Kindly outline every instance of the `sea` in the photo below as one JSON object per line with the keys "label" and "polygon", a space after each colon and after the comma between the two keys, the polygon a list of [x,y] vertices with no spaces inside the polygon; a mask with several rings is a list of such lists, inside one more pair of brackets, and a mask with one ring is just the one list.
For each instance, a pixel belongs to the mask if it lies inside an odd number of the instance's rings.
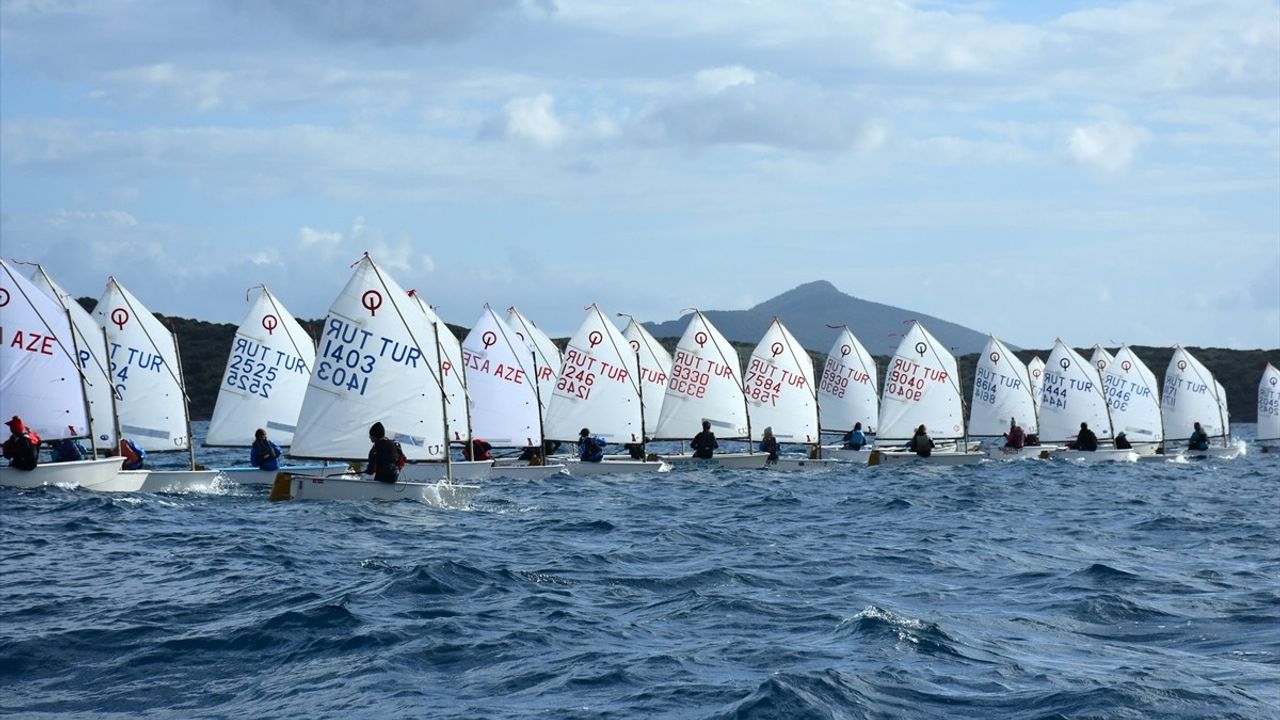
{"label": "sea", "polygon": [[[487,481],[469,508],[437,507],[417,502],[269,502],[266,488],[219,487],[206,493],[109,495],[77,490],[0,491],[0,716],[23,718],[1004,718],[1280,718],[1280,457],[1249,444],[1247,456],[1231,461],[1091,465],[1032,460],[963,467],[847,466],[816,473],[704,470],[632,476]],[[243,462],[248,451],[200,449],[198,460],[210,466]]]}

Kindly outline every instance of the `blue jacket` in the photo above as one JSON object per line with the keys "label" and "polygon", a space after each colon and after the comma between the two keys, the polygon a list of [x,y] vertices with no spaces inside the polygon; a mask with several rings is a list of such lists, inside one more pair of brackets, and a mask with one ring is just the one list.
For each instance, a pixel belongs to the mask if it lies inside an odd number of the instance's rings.
{"label": "blue jacket", "polygon": [[279,460],[281,456],[281,448],[269,439],[255,440],[251,448],[250,464],[259,469],[273,471],[279,469]]}
{"label": "blue jacket", "polygon": [[861,430],[851,430],[845,437],[844,442],[845,448],[856,450],[861,450],[866,443],[866,438],[864,434]]}
{"label": "blue jacket", "polygon": [[601,436],[590,436],[579,439],[577,444],[577,448],[579,459],[585,462],[601,462],[603,458],[603,449],[607,442]]}

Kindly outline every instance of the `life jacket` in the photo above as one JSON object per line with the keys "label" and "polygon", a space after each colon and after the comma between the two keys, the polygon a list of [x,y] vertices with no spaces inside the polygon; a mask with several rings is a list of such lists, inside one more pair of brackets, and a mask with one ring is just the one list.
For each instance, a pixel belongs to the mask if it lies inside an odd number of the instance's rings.
{"label": "life jacket", "polygon": [[38,464],[39,435],[29,428],[24,428],[22,432],[17,433],[4,444],[5,456],[10,458],[10,467],[21,470],[34,470]]}
{"label": "life jacket", "polygon": [[607,442],[601,436],[588,436],[581,439],[580,447],[580,459],[589,462],[597,462],[603,459],[603,449]]}
{"label": "life jacket", "polygon": [[382,482],[393,483],[397,482],[401,470],[406,462],[406,458],[399,443],[387,438],[379,438],[370,450],[369,465],[366,472],[373,474],[375,479]]}
{"label": "life jacket", "polygon": [[134,470],[142,468],[146,457],[146,451],[140,448],[130,439],[124,438],[121,443],[121,451],[125,458],[121,469],[128,470]]}

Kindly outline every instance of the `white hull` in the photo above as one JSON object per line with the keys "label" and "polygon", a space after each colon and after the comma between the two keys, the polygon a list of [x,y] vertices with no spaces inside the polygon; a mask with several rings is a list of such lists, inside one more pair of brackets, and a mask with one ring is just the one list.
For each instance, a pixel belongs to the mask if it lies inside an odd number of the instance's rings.
{"label": "white hull", "polygon": [[884,450],[877,450],[872,452],[868,459],[868,465],[895,464],[904,464],[908,463],[951,466],[956,465],[968,465],[981,463],[987,457],[984,453],[935,451],[929,457],[922,457],[911,451],[899,450],[892,451]]}
{"label": "white hull", "polygon": [[338,475],[350,472],[350,466],[342,464],[308,464],[306,465],[288,465],[282,466],[277,470],[263,470],[252,467],[241,467],[219,468],[218,472],[222,473],[226,479],[241,485],[272,485],[278,472],[324,476]]}
{"label": "white hull", "polygon": [[270,499],[363,501],[372,500],[414,500],[441,507],[466,508],[479,489],[475,486],[436,482],[426,483],[406,482],[386,483],[360,478],[354,475],[325,477],[313,476],[292,476],[282,473],[273,486]]}
{"label": "white hull", "polygon": [[598,463],[584,462],[574,459],[565,461],[565,465],[570,475],[582,476],[668,472],[672,469],[669,464],[660,460],[656,461],[647,461],[624,459],[607,459]]}
{"label": "white hull", "polygon": [[542,465],[531,465],[518,461],[506,463],[499,462],[492,465],[491,476],[512,479],[539,479],[561,474],[568,474],[568,469],[565,463],[550,463]]}
{"label": "white hull", "polygon": [[826,458],[814,459],[799,457],[780,456],[776,462],[771,464],[767,463],[764,468],[781,471],[808,471],[813,472],[826,470],[836,467],[842,467],[850,465],[850,461],[830,457]]}
{"label": "white hull", "polygon": [[105,491],[115,491],[113,483],[122,463],[122,458],[115,457],[92,460],[43,464],[30,471],[24,471],[5,466],[0,466],[0,486],[16,488],[36,488],[51,485],[66,487],[84,487],[88,489],[97,489],[101,488]]}
{"label": "white hull", "polygon": [[1096,451],[1073,450],[1065,449],[1056,450],[1049,454],[1051,458],[1091,464],[1102,462],[1137,462],[1140,454],[1130,449],[1103,448]]}
{"label": "white hull", "polygon": [[1027,446],[1016,449],[999,446],[988,446],[985,451],[988,457],[995,460],[1045,459],[1059,446],[1041,446]]}
{"label": "white hull", "polygon": [[1212,447],[1204,451],[1198,451],[1184,450],[1179,453],[1180,456],[1188,460],[1217,459],[1220,460],[1234,460],[1245,452],[1243,448],[1237,445],[1228,447]]}
{"label": "white hull", "polygon": [[166,493],[175,493],[197,491],[206,491],[213,488],[221,473],[216,470],[175,470],[153,469],[146,471],[147,475],[141,489],[143,492]]}
{"label": "white hull", "polygon": [[764,467],[768,456],[763,453],[727,453],[714,455],[711,459],[696,458],[690,455],[660,455],[660,459],[670,464],[673,469],[681,470],[688,469],[724,468],[737,469],[759,469]]}
{"label": "white hull", "polygon": [[[442,462],[420,462],[406,464],[401,471],[400,480],[404,482],[425,483],[433,483],[446,479],[446,465]],[[460,461],[451,463],[451,472],[453,480],[485,480],[492,476],[493,461],[484,460],[480,461]]]}
{"label": "white hull", "polygon": [[861,449],[857,450],[846,448],[839,445],[822,446],[821,453],[824,458],[830,458],[860,464],[866,464],[872,450],[869,446],[865,446]]}
{"label": "white hull", "polygon": [[141,492],[150,474],[150,470],[120,470],[114,477],[86,489],[102,492]]}

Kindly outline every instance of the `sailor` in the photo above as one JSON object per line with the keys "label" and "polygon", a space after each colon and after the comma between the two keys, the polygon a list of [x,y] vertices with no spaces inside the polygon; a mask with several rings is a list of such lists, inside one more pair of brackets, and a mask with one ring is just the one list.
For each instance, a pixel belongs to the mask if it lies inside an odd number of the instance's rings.
{"label": "sailor", "polygon": [[779,445],[771,427],[764,428],[762,440],[759,445],[759,451],[769,454],[765,464],[776,464],[778,460]]}
{"label": "sailor", "polygon": [[464,445],[463,450],[464,459],[470,461],[487,461],[492,459],[491,451],[493,446],[486,441],[480,438],[473,438],[469,445]]}
{"label": "sailor", "polygon": [[251,447],[250,462],[253,466],[261,470],[274,471],[279,469],[279,460],[281,456],[281,448],[275,443],[268,439],[265,429],[259,427],[255,432],[255,439]]}
{"label": "sailor", "polygon": [[24,424],[21,418],[15,415],[5,423],[11,431],[11,436],[4,442],[2,447],[3,457],[10,460],[10,467],[20,470],[32,471],[38,466],[38,451],[40,440],[38,435]]}
{"label": "sailor", "polygon": [[1203,430],[1199,422],[1195,422],[1193,431],[1188,440],[1188,449],[1196,451],[1205,451],[1209,449],[1209,439],[1207,435]]}
{"label": "sailor", "polygon": [[1004,434],[1006,441],[1005,447],[1011,449],[1020,449],[1026,446],[1026,435],[1022,428],[1018,426],[1015,419],[1011,418],[1009,431]]}
{"label": "sailor", "polygon": [[1066,444],[1069,449],[1084,451],[1097,451],[1098,447],[1098,440],[1094,432],[1088,428],[1087,422],[1081,422],[1080,426],[1080,430],[1075,440]]}
{"label": "sailor", "polygon": [[713,457],[714,450],[719,447],[714,434],[711,430],[711,423],[707,420],[702,420],[702,431],[693,438],[690,445],[693,451],[693,457],[703,459],[709,459]]}
{"label": "sailor", "polygon": [[136,470],[143,469],[146,456],[146,452],[135,444],[132,440],[121,437],[118,448],[120,454],[124,459],[122,465],[122,470]]}
{"label": "sailor", "polygon": [[589,428],[583,427],[580,432],[576,447],[578,456],[581,461],[587,462],[597,463],[603,461],[603,450],[606,443],[603,438],[591,434]]}
{"label": "sailor", "polygon": [[934,449],[935,445],[934,441],[928,436],[926,426],[922,423],[916,430],[913,436],[908,443],[907,447],[921,457],[929,457]]}
{"label": "sailor", "polygon": [[1125,432],[1119,432],[1114,439],[1114,445],[1116,449],[1132,449],[1132,444],[1128,441]]}
{"label": "sailor", "polygon": [[369,453],[365,474],[371,474],[378,482],[393,483],[397,482],[401,468],[404,466],[406,459],[398,443],[386,437],[385,428],[381,422],[376,422],[370,427],[369,436],[372,446]]}
{"label": "sailor", "polygon": [[856,422],[852,430],[844,436],[844,449],[860,450],[866,445],[866,437],[862,430],[862,423]]}

